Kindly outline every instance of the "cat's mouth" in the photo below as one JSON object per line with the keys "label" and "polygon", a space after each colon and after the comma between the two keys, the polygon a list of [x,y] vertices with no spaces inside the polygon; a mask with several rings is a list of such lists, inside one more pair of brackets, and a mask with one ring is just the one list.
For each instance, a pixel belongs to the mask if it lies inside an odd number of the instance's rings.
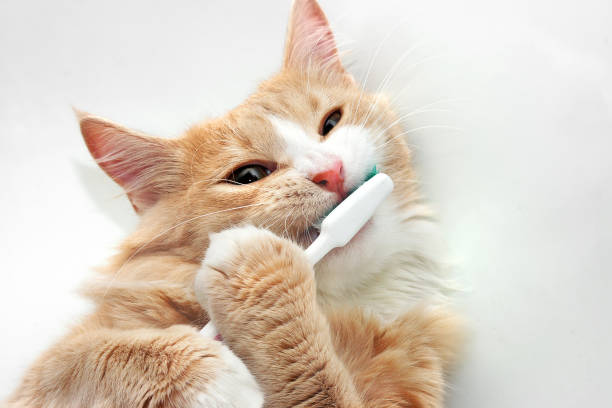
{"label": "cat's mouth", "polygon": [[[305,230],[296,241],[297,244],[305,250],[317,239],[320,234],[320,228],[322,224],[318,223],[310,227]],[[348,248],[355,244],[359,241],[363,239],[364,236],[368,235],[368,230],[372,230],[371,229],[373,225],[373,220],[369,219],[361,228],[351,239],[345,246],[341,247],[337,247],[331,250],[328,255],[334,256],[334,254],[338,254],[342,252],[344,248]]]}
{"label": "cat's mouth", "polygon": [[[322,222],[346,197],[346,196],[326,209],[324,215],[319,215],[316,222],[309,225],[300,235],[297,242],[305,249],[315,241],[320,234]],[[365,175],[362,184],[373,177],[379,172],[375,165],[369,173]],[[363,235],[362,232],[368,225],[372,224],[370,219],[352,238],[349,243],[353,241],[358,236]],[[347,196],[351,194],[358,189],[360,185],[352,187],[352,190],[348,192]]]}
{"label": "cat's mouth", "polygon": [[318,237],[320,234],[322,222],[339,203],[326,203],[326,205],[320,207],[304,219],[301,228],[297,227],[297,234],[292,237],[293,241],[295,242],[304,249],[308,248]]}
{"label": "cat's mouth", "polygon": [[[304,249],[308,247],[317,239],[320,234],[321,228],[322,219],[317,222],[305,230],[300,236],[297,243]],[[372,225],[372,219],[369,219],[358,232],[354,235],[346,246],[348,246],[353,242],[360,238],[359,237],[363,236],[365,230],[368,230]],[[337,249],[331,251],[337,250],[338,248]]]}
{"label": "cat's mouth", "polygon": [[298,238],[297,242],[301,247],[305,249],[313,243],[318,237],[320,233],[320,226],[322,225],[318,222],[311,226],[304,231]]}

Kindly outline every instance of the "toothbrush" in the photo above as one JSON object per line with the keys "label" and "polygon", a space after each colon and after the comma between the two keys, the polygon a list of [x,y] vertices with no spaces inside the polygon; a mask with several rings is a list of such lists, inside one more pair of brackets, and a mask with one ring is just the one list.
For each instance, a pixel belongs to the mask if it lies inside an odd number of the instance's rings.
{"label": "toothbrush", "polygon": [[357,233],[373,215],[376,209],[392,191],[394,186],[390,177],[383,173],[378,173],[363,184],[335,208],[322,222],[319,236],[315,240],[305,251],[307,257],[312,265],[318,263],[328,252],[337,247],[345,246]]}
{"label": "toothbrush", "polygon": [[[383,173],[378,173],[369,179],[343,201],[325,218],[321,224],[320,234],[305,251],[306,257],[313,266],[317,263],[329,252],[335,248],[345,246],[357,233],[373,215],[377,208],[393,190],[394,186],[390,177]],[[212,338],[217,338],[217,330],[210,321],[201,331],[202,335]]]}

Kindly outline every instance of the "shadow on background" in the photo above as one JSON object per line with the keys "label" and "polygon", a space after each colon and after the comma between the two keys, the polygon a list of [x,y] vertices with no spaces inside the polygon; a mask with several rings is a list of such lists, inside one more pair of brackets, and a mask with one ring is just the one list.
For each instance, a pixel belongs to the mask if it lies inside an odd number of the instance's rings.
{"label": "shadow on background", "polygon": [[100,212],[127,233],[132,231],[135,227],[138,221],[138,217],[135,213],[128,199],[119,186],[112,181],[101,169],[72,160],[75,173],[84,189]]}

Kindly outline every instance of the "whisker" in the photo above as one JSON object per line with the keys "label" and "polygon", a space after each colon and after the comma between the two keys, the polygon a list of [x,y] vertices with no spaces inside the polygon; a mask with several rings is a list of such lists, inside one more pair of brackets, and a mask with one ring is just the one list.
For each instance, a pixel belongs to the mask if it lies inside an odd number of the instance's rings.
{"label": "whisker", "polygon": [[427,129],[445,129],[459,131],[464,131],[464,129],[458,127],[446,125],[427,125],[425,126],[421,126],[401,132],[385,142],[381,145],[377,146],[375,150],[377,151],[384,147],[394,140],[400,137],[419,131]]}
{"label": "whisker", "polygon": [[364,76],[361,80],[361,90],[359,98],[356,106],[352,114],[354,115],[358,110],[364,93],[366,88],[367,82],[375,62],[383,46],[386,42],[397,29],[403,22],[394,26],[385,36],[379,44],[370,60],[368,67]]}
{"label": "whisker", "polygon": [[134,257],[150,244],[157,239],[167,233],[179,227],[195,220],[209,216],[232,211],[240,209],[259,206],[264,205],[264,203],[256,203],[258,204],[253,204],[235,207],[227,209],[220,210],[208,213],[199,215],[183,221],[167,229],[156,235],[148,241],[136,249],[122,264],[114,274],[112,278],[108,284],[106,289],[103,295],[103,299],[105,297],[112,284],[116,279],[119,274],[127,263],[131,261]]}
{"label": "whisker", "polygon": [[[376,95],[384,90],[390,81],[402,62],[413,52],[425,43],[422,41],[417,43],[413,46],[400,55],[398,59],[390,69],[383,79],[380,84],[375,91]],[[362,123],[366,123],[374,109],[378,103],[378,99],[376,99],[374,103],[372,103]]]}

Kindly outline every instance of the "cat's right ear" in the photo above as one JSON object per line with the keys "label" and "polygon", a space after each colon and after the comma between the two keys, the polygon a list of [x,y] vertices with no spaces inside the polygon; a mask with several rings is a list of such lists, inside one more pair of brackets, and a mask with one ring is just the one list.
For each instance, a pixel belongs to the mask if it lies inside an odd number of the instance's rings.
{"label": "cat's right ear", "polygon": [[316,0],[293,0],[285,47],[283,67],[302,71],[313,67],[341,74],[347,78],[351,78],[344,69],[337,48],[333,33],[326,17]]}
{"label": "cat's right ear", "polygon": [[128,129],[101,118],[79,111],[75,109],[83,137],[90,152],[100,167],[116,182],[125,190],[136,212],[141,213],[155,204],[163,194],[173,192],[180,186],[182,168],[177,147],[173,141],[150,137]]}

